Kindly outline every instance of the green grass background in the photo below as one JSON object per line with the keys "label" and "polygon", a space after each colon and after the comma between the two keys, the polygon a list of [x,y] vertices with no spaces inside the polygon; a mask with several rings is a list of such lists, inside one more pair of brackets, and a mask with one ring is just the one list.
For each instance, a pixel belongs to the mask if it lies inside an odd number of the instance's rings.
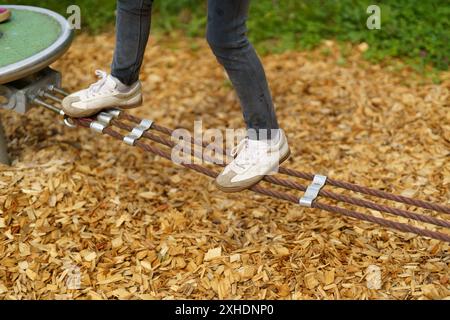
{"label": "green grass background", "polygon": [[[428,64],[438,70],[448,70],[450,55],[450,0],[323,0],[252,0],[249,24],[249,36],[261,53],[270,52],[279,52],[291,49],[307,49],[314,48],[324,39],[335,39],[343,43],[358,43],[365,42],[369,44],[369,50],[365,52],[365,57],[372,61],[380,61],[389,57],[401,58],[418,71],[424,71]],[[153,25],[157,32],[169,32],[176,29],[184,30],[189,36],[203,36],[206,23],[206,0],[156,0],[154,4],[155,15]],[[82,11],[82,30],[94,33],[100,32],[114,24],[115,0],[6,0],[6,4],[20,4],[35,5],[52,9],[67,16],[66,9],[69,5],[76,4],[80,6]],[[381,6],[381,30],[370,30],[365,26],[368,15],[365,10],[371,3]]]}

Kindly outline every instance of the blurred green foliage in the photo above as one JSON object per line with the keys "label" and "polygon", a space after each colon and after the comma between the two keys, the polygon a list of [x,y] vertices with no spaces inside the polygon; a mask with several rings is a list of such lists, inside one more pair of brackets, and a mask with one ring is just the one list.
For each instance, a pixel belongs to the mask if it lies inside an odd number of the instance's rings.
{"label": "blurred green foliage", "polygon": [[[379,61],[387,57],[401,57],[419,71],[423,71],[427,64],[432,64],[436,69],[448,70],[450,55],[449,23],[450,19],[450,0],[316,0],[252,0],[249,24],[249,36],[261,52],[278,52],[291,49],[309,49],[317,45],[324,39],[335,39],[339,41],[355,43],[365,42],[369,44],[369,50],[365,52],[365,57],[374,61]],[[205,30],[207,5],[205,0],[157,0],[154,5],[155,13],[153,24],[156,29],[162,31],[170,31],[174,29],[181,29],[191,36],[202,36]],[[27,4],[50,8],[66,15],[66,8],[73,3],[81,6],[83,27],[90,32],[98,32],[114,23],[115,0],[6,0],[6,4]],[[370,4],[378,4],[381,8],[381,30],[369,30],[366,26],[366,21],[369,15],[366,11]]]}

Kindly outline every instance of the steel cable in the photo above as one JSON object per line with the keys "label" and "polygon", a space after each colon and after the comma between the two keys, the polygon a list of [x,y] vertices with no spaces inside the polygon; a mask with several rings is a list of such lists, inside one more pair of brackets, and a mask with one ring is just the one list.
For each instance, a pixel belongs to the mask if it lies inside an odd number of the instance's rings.
{"label": "steel cable", "polygon": [[[314,201],[312,207],[367,221],[402,231],[414,233],[449,242],[450,236],[442,233],[416,227],[406,224],[392,221],[329,205],[316,201]],[[373,202],[339,194],[322,189],[319,194],[328,198],[363,207],[393,214],[407,218],[444,227],[450,227],[450,222],[428,216],[422,215],[408,211],[377,204]],[[328,178],[326,182],[330,185],[361,193],[441,212],[450,213],[450,207],[397,195],[382,191]],[[289,194],[255,185],[249,190],[262,194],[292,202],[298,204],[299,198]],[[296,182],[279,178],[274,176],[266,176],[264,180],[271,183],[305,192],[306,187]],[[162,150],[151,145],[146,144],[141,141],[135,141],[135,145],[145,151],[158,155],[172,161],[172,156]],[[291,176],[309,180],[313,179],[314,175],[283,167],[278,172]],[[181,161],[181,165],[211,177],[216,178],[217,172],[196,164],[186,164]],[[168,139],[145,131],[144,137],[172,148],[174,143]],[[121,141],[125,137],[107,126],[102,132]],[[153,123],[152,129],[167,135],[172,135],[173,130]],[[72,119],[78,126],[89,127],[93,118],[83,118],[81,119]],[[130,131],[134,128],[118,120],[112,120],[111,124],[126,131]],[[142,119],[123,112],[118,117],[136,123],[140,123]],[[191,151],[192,155],[214,163],[214,159],[206,159],[204,155]],[[191,143],[205,147],[209,144],[191,138]],[[62,102],[59,98],[50,94],[45,94],[44,96],[57,102]],[[54,92],[63,95],[67,95],[67,93],[55,87]],[[218,147],[216,150],[227,156],[226,151]]]}
{"label": "steel cable", "polygon": [[[339,201],[355,205],[392,214],[443,227],[450,228],[450,222],[433,217],[419,214],[404,210],[382,205],[369,201],[339,194],[322,189],[318,194],[338,201]],[[289,188],[305,191],[306,187],[296,182],[289,180],[281,179],[271,175],[269,175],[264,178],[265,181]],[[148,131],[143,134],[143,136],[151,140],[172,148],[175,146],[175,143],[163,137],[154,134]],[[111,124],[119,128],[130,132],[134,127],[117,120],[112,120]],[[196,157],[207,161],[213,164],[215,159],[207,158],[207,156],[201,154],[197,154],[193,148],[191,148],[191,154]],[[218,165],[224,166],[222,163]]]}
{"label": "steel cable", "polygon": [[[450,236],[443,233],[420,228],[403,223],[388,220],[353,211],[346,209],[333,206],[316,201],[312,204],[312,207],[358,219],[374,223],[404,232],[408,232],[436,239],[443,241],[450,242]],[[266,195],[298,204],[299,200],[299,197],[279,191],[265,188],[258,185],[256,185],[248,189],[255,192]],[[173,160],[171,154],[154,146],[145,143],[140,140],[136,140],[134,145],[147,152],[153,153],[171,161]],[[193,170],[208,176],[214,178],[219,174],[211,169],[195,164],[190,164],[181,162],[180,164],[185,167]],[[121,141],[123,140],[124,136],[110,127],[107,127],[103,129],[102,133]],[[89,118],[83,118],[79,119],[72,119],[77,125],[89,128],[91,123],[93,120]]]}
{"label": "steel cable", "polygon": [[[393,201],[415,206],[444,213],[450,214],[450,206],[447,206],[407,197],[393,194],[387,192],[366,187],[347,182],[337,180],[327,177],[327,184],[330,185],[348,190],[373,196]],[[313,180],[315,174],[306,173],[280,166],[279,169],[279,173],[285,174],[289,176],[295,177],[307,180]],[[127,113],[121,112],[120,118],[128,120],[135,123],[139,123],[141,119]],[[173,130],[159,125],[154,124],[153,129],[160,132],[168,135],[172,134]],[[205,147],[205,142],[198,142],[191,138],[191,142]],[[227,155],[226,151],[222,149],[222,154]]]}

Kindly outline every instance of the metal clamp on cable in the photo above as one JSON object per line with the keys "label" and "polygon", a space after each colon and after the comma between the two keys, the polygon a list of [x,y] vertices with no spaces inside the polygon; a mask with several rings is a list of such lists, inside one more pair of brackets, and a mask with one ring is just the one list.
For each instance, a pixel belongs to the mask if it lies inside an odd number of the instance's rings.
{"label": "metal clamp on cable", "polygon": [[124,143],[125,143],[132,146],[134,145],[135,141],[141,138],[145,131],[149,130],[153,124],[152,120],[143,119],[137,127],[133,128],[133,129],[130,134],[129,134],[123,138]]}
{"label": "metal clamp on cable", "polygon": [[112,119],[115,118],[114,115],[113,115],[108,112],[100,112],[97,117],[97,121],[103,123],[107,125],[109,125]]}
{"label": "metal clamp on cable", "polygon": [[117,118],[120,114],[121,110],[116,109],[112,109],[105,112],[100,112],[97,116],[97,121],[92,122],[90,126],[92,130],[97,132],[102,133],[104,128],[110,125],[112,119]]}
{"label": "metal clamp on cable", "polygon": [[322,188],[326,183],[327,177],[322,175],[315,175],[313,180],[311,184],[307,187],[307,189],[304,194],[299,200],[299,204],[306,207],[311,207],[313,202],[317,197],[319,193]]}
{"label": "metal clamp on cable", "polygon": [[106,127],[107,125],[104,123],[96,121],[92,121],[90,124],[90,129],[94,131],[95,132],[99,133],[103,133],[103,131]]}
{"label": "metal clamp on cable", "polygon": [[117,109],[109,109],[111,110],[107,110],[106,113],[107,113],[114,117],[114,118],[118,118],[120,115],[122,111],[123,110]]}

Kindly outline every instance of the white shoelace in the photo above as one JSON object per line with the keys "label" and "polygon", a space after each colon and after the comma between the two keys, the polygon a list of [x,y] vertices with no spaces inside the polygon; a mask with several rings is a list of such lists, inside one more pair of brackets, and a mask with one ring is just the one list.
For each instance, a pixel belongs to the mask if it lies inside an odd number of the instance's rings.
{"label": "white shoelace", "polygon": [[90,97],[94,96],[102,89],[105,84],[107,80],[108,74],[104,71],[100,70],[96,70],[95,72],[96,76],[100,79],[97,82],[91,85],[90,86],[87,91],[87,96]]}
{"label": "white shoelace", "polygon": [[234,171],[238,173],[245,172],[248,168],[257,164],[260,155],[263,150],[259,145],[254,145],[257,147],[249,151],[249,138],[247,137],[240,141],[238,145],[234,147],[231,151],[231,156],[233,157],[237,156],[232,163]]}

